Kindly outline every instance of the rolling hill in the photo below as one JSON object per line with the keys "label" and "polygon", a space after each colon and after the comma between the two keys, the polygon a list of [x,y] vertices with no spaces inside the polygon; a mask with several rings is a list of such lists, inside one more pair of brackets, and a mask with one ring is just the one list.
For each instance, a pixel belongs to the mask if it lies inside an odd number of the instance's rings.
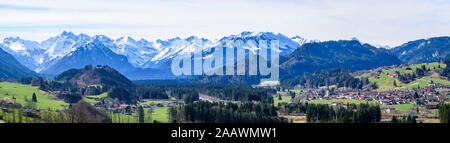
{"label": "rolling hill", "polygon": [[130,88],[135,86],[131,81],[114,69],[109,66],[99,66],[93,67],[92,65],[88,65],[81,69],[71,69],[66,71],[62,73],[56,77],[56,80],[69,82],[72,86],[77,87],[86,87],[92,85],[99,85],[104,86],[111,87],[115,86],[120,87]]}
{"label": "rolling hill", "polygon": [[[440,83],[446,85],[450,85],[450,81],[444,77],[440,76],[439,72],[446,68],[446,64],[440,63],[434,62],[436,63],[430,63],[414,64],[407,66],[400,66],[392,68],[384,69],[381,68],[370,70],[367,72],[355,77],[359,78],[364,77],[368,77],[370,82],[375,82],[378,86],[378,90],[383,91],[395,89],[402,90],[410,89],[415,88],[423,88],[427,86],[431,83]],[[396,74],[391,73],[400,73],[401,75],[406,74],[412,74],[417,69],[422,67],[424,65],[426,69],[430,69],[430,71],[427,71],[423,77],[419,77],[414,80],[407,83],[401,81]],[[394,81],[396,82],[397,86],[394,86]]]}

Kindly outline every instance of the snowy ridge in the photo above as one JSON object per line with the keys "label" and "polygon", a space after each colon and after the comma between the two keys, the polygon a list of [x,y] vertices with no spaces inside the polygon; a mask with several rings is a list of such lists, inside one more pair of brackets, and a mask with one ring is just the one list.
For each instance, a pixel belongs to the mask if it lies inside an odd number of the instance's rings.
{"label": "snowy ridge", "polygon": [[[157,66],[159,64],[166,63],[176,56],[189,54],[197,48],[201,48],[207,51],[216,45],[221,44],[225,44],[226,40],[235,40],[240,39],[245,41],[251,39],[257,42],[260,40],[280,40],[280,54],[285,55],[290,53],[302,45],[311,42],[299,36],[289,38],[281,34],[276,34],[269,32],[250,32],[246,31],[236,35],[232,35],[224,37],[216,41],[211,41],[207,39],[194,36],[183,38],[176,37],[171,39],[163,40],[148,41],[144,39],[136,40],[131,37],[126,36],[115,39],[112,39],[104,35],[99,35],[91,36],[84,34],[75,34],[64,30],[62,33],[39,43],[34,41],[24,40],[17,37],[5,38],[1,44],[4,50],[11,54],[20,62],[29,68],[37,72],[40,72],[50,67],[66,56],[72,56],[69,54],[81,47],[90,47],[85,45],[94,41],[103,45],[108,48],[116,54],[125,56],[131,65],[138,68],[149,68]],[[258,47],[243,47],[252,52],[256,51]],[[204,58],[210,57],[210,55],[204,55]]]}

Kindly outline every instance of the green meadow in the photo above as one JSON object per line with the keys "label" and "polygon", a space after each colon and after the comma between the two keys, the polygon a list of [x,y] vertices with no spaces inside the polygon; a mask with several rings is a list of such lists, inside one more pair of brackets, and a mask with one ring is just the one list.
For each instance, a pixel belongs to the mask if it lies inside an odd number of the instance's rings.
{"label": "green meadow", "polygon": [[[273,96],[274,104],[276,106],[278,106],[278,103],[287,103],[291,101],[292,97],[284,94],[279,93],[281,94],[276,94],[271,96]],[[278,95],[281,95],[281,100],[280,100]]]}
{"label": "green meadow", "polygon": [[319,104],[331,104],[335,102],[343,102],[345,104],[349,103],[358,104],[365,103],[376,104],[376,101],[366,101],[354,99],[332,99],[328,100],[324,99],[314,99],[316,100],[312,100],[308,101],[308,103]]}
{"label": "green meadow", "polygon": [[16,100],[15,102],[20,104],[23,105],[27,105],[26,99],[30,100],[31,101],[33,93],[35,93],[37,98],[37,103],[35,103],[35,107],[37,108],[44,109],[48,109],[59,110],[64,109],[68,107],[68,104],[63,101],[64,100],[59,99],[54,95],[52,94],[38,89],[38,87],[34,87],[30,85],[21,84],[17,83],[5,82],[0,82],[0,98],[7,100],[13,101],[13,97],[17,99]]}
{"label": "green meadow", "polygon": [[103,92],[105,93],[102,93],[98,95],[89,95],[85,97],[94,98],[102,98],[107,97],[108,93],[107,92]]}
{"label": "green meadow", "polygon": [[[170,107],[154,107],[150,108],[144,108],[145,115],[144,120],[145,123],[153,123],[154,120],[158,121],[156,122],[168,123],[169,121],[169,117],[168,108]],[[138,123],[139,121],[138,114],[139,113],[135,112],[134,113],[130,115],[126,115],[121,113],[112,113],[111,116],[113,123]],[[152,109],[151,116],[149,116],[148,112],[151,108],[151,111]]]}
{"label": "green meadow", "polygon": [[[152,115],[152,120],[155,120],[159,122],[165,122],[165,123],[169,122],[169,113],[168,108],[170,107],[153,107],[152,110],[153,110]],[[147,110],[148,112],[148,109]]]}
{"label": "green meadow", "polygon": [[[442,69],[446,67],[446,65],[441,63],[430,63],[414,64],[409,66],[410,69],[407,69],[407,67],[401,68],[396,68],[384,70],[378,75],[378,79],[375,75],[375,70],[371,70],[367,73],[355,77],[358,78],[365,77],[369,77],[369,81],[371,82],[375,82],[378,86],[378,91],[383,91],[395,89],[399,89],[402,90],[415,88],[420,87],[418,88],[423,88],[429,85],[432,81],[435,83],[439,83],[443,84],[448,85],[450,84],[450,81],[443,79],[441,79],[438,73],[433,73],[432,75],[426,76],[409,83],[403,83],[396,78],[388,76],[389,73],[396,72],[398,71],[401,74],[411,73],[418,68],[421,68],[423,64],[428,69],[436,69],[440,68]],[[394,81],[396,82],[397,86],[396,88],[394,85]]]}
{"label": "green meadow", "polygon": [[380,107],[385,108],[391,108],[391,107],[396,109],[399,110],[414,110],[419,106],[412,104],[398,104],[396,105],[383,105]]}
{"label": "green meadow", "polygon": [[436,83],[440,83],[446,85],[450,85],[450,81],[444,80],[437,78],[427,77],[423,77],[407,84],[402,84],[402,86],[394,88],[395,89],[403,90],[407,89],[418,88],[423,88],[429,85],[431,82]]}

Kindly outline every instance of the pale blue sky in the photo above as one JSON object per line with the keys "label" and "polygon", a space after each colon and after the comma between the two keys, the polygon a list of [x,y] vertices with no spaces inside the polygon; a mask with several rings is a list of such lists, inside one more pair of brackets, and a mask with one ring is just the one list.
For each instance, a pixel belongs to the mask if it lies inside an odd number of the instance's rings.
{"label": "pale blue sky", "polygon": [[0,2],[0,38],[12,36],[19,36],[25,39],[41,41],[67,30],[77,33],[85,33],[91,35],[102,34],[115,38],[122,36],[131,36],[137,39],[144,38],[150,40],[171,38],[176,36],[185,37],[192,35],[213,39],[246,31],[268,31],[283,34],[287,36],[293,36],[298,35],[309,39],[328,40],[349,39],[356,37],[363,42],[375,44],[395,46],[411,40],[437,36],[450,36],[450,1],[446,0],[314,0],[279,0],[275,1],[265,0],[260,1],[256,0],[224,0],[220,1],[206,0],[158,0],[154,1],[134,0],[74,0],[70,1],[64,0],[9,0]]}

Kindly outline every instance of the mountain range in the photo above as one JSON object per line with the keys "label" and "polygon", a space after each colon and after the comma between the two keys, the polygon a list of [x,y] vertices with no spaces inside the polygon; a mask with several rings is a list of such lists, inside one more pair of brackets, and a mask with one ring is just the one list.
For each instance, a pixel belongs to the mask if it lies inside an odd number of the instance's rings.
{"label": "mountain range", "polygon": [[[449,58],[449,37],[437,37],[412,41],[406,43],[400,46],[388,49],[376,47],[369,44],[362,43],[356,39],[350,40],[328,41],[323,42],[308,40],[298,36],[290,37],[270,32],[243,32],[239,34],[226,36],[214,41],[193,36],[182,38],[177,37],[165,40],[148,41],[144,39],[136,40],[128,36],[112,39],[104,35],[98,35],[92,36],[64,31],[60,34],[40,42],[25,40],[18,37],[12,37],[6,38],[0,43],[0,47],[4,53],[1,58],[9,58],[9,65],[16,65],[18,69],[29,68],[21,72],[33,75],[57,75],[69,69],[80,68],[90,64],[95,65],[108,65],[122,73],[129,78],[134,79],[167,78],[174,78],[170,71],[170,63],[175,56],[182,55],[189,55],[198,47],[204,49],[203,58],[209,58],[212,48],[220,44],[225,45],[227,40],[253,40],[257,42],[261,40],[278,40],[280,44],[280,62],[281,74],[297,74],[314,71],[321,69],[339,67],[353,70],[375,68],[373,67],[405,63],[416,63],[441,61]],[[250,52],[257,51],[257,46],[254,47],[242,47]],[[3,77],[21,77],[8,75]]]}
{"label": "mountain range", "polygon": [[289,55],[281,57],[280,62],[281,75],[296,75],[307,72],[312,72],[324,69],[333,68],[343,68],[351,70],[369,69],[389,65],[401,64],[401,61],[393,54],[389,50],[382,48],[377,48],[368,44],[364,44],[356,40],[341,40],[337,41],[332,41],[308,43],[302,46]]}
{"label": "mountain range", "polygon": [[399,59],[404,63],[412,64],[430,62],[443,61],[450,58],[450,37],[446,36],[448,37],[435,37],[427,39],[421,39],[413,41],[408,42],[392,49],[391,50],[394,54],[398,56]]}
{"label": "mountain range", "polygon": [[[89,36],[85,34],[76,34],[65,31],[60,34],[40,42],[26,40],[16,37],[5,38],[1,44],[3,49],[12,55],[22,64],[40,74],[56,75],[72,66],[72,68],[80,68],[88,64],[105,64],[110,65],[122,72],[127,72],[120,69],[136,70],[131,68],[138,68],[137,70],[154,69],[168,69],[170,66],[171,59],[178,55],[190,54],[197,46],[207,50],[218,44],[225,44],[225,39],[252,39],[258,41],[259,39],[268,40],[280,40],[282,44],[281,47],[281,54],[288,54],[297,48],[306,41],[298,36],[291,39],[280,34],[276,35],[270,32],[262,32],[258,33],[250,32],[243,32],[238,35],[231,35],[214,42],[204,38],[200,38],[193,36],[183,39],[178,37],[166,40],[158,40],[151,42],[144,39],[136,40],[130,37],[121,37],[117,39],[112,39],[106,36],[102,35]],[[88,49],[89,45],[97,45]],[[92,53],[101,54],[96,56]],[[110,59],[108,60],[101,61],[104,59]],[[122,65],[117,67],[114,65]]]}

